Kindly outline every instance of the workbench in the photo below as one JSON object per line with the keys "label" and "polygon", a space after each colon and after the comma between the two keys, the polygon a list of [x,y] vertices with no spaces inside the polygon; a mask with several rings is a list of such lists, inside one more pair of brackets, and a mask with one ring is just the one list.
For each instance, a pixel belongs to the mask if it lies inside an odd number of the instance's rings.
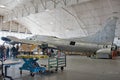
{"label": "workbench", "polygon": [[2,74],[1,75],[4,79],[5,80],[5,78],[10,78],[8,79],[13,80],[13,78],[12,77],[7,75],[8,70],[7,72],[7,70],[10,66],[18,64],[22,63],[21,62],[20,60],[7,60],[3,61],[5,60],[0,60],[1,61],[0,64],[1,68],[1,72]]}

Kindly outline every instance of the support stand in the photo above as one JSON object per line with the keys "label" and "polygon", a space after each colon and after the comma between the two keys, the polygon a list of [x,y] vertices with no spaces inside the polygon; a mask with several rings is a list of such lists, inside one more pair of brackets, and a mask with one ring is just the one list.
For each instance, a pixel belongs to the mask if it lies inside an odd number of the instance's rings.
{"label": "support stand", "polygon": [[[3,73],[1,75],[4,79],[5,80],[5,78],[10,78],[8,79],[13,80],[11,76],[7,76],[7,70],[10,66],[11,65],[7,65],[3,64],[3,60],[1,60],[2,64],[1,66],[2,68],[1,72]],[[3,71],[4,70],[6,71]]]}
{"label": "support stand", "polygon": [[[5,80],[5,78],[10,78],[8,79],[13,80],[12,77],[8,76],[7,75],[7,69],[11,66],[9,65],[4,64],[4,60],[5,62],[4,57],[4,48],[2,48],[3,52],[0,54],[2,54],[1,59],[2,60],[0,60],[2,64],[1,65],[2,69],[1,72],[2,74],[1,75],[3,78]],[[4,41],[3,45],[3,47],[5,43]],[[5,71],[4,72],[4,70],[5,70]]]}
{"label": "support stand", "polygon": [[22,74],[22,70],[26,70],[30,71],[30,75],[33,76],[34,76],[35,73],[39,72],[43,72],[43,73],[47,70],[43,67],[39,66],[39,64],[37,62],[38,59],[36,58],[37,59],[31,58],[27,58],[29,59],[23,58],[24,64],[23,63],[22,67],[18,68],[20,69],[20,74]]}

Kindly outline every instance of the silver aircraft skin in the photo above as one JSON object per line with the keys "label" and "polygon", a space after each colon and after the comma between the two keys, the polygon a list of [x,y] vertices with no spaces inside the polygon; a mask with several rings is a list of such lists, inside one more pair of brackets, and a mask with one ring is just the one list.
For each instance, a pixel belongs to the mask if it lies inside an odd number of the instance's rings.
{"label": "silver aircraft skin", "polygon": [[[17,41],[15,42],[21,42],[25,43],[29,42],[32,44],[32,43],[41,44],[39,45],[46,43],[44,44],[48,44],[52,45],[58,49],[64,51],[82,52],[94,53],[98,52],[99,53],[110,53],[111,51],[111,46],[109,48],[108,45],[113,45],[112,44],[114,40],[115,35],[115,31],[117,20],[119,18],[115,17],[111,17],[113,18],[109,18],[106,23],[102,30],[101,30],[94,34],[86,37],[78,38],[63,39],[52,36],[48,36],[38,35],[33,36],[29,38],[28,37],[26,41],[25,41],[22,39],[14,39],[16,38],[9,36],[5,38],[7,38],[11,40],[11,42]],[[30,42],[31,41],[32,41],[34,42]]]}
{"label": "silver aircraft skin", "polygon": [[[118,19],[117,17],[111,17],[113,18],[109,18],[106,23],[102,30],[101,30],[94,34],[86,37],[78,38],[63,39],[52,36],[46,36],[40,35],[36,35],[30,38],[29,39],[29,40],[40,41],[50,44],[54,45],[60,50],[68,51],[83,52],[93,52],[91,53],[95,52],[93,53],[98,52],[105,52],[106,54],[107,50],[109,54],[110,53],[111,47],[108,47],[108,45],[112,45],[113,41],[114,41],[115,33],[116,24]],[[104,48],[106,49],[103,49]]]}

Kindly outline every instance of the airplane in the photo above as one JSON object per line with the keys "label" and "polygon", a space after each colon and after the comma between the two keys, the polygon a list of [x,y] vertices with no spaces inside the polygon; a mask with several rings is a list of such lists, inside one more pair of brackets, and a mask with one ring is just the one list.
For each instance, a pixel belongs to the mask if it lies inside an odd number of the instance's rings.
{"label": "airplane", "polygon": [[43,44],[45,46],[46,45],[50,48],[55,48],[57,47],[51,44],[47,44],[41,41],[40,43],[40,41],[36,41],[24,39],[19,39],[16,37],[12,36],[8,36],[6,37],[1,37],[2,40],[9,44],[13,44],[12,45],[21,43],[22,44],[28,44],[41,45]]}
{"label": "airplane", "polygon": [[[33,41],[37,42],[38,45],[40,42],[40,46],[42,44],[50,44],[54,46],[59,50],[65,51],[80,52],[87,52],[91,54],[92,52],[92,54],[101,53],[107,53],[110,57],[111,55],[111,50],[117,46],[112,45],[114,44],[113,43],[115,35],[115,31],[116,25],[118,18],[119,17],[112,17],[108,19],[107,22],[103,28],[104,29],[102,29],[96,33],[92,35],[80,38],[75,38],[63,39],[56,37],[52,36],[36,35],[29,38],[27,38],[28,43],[29,41]],[[13,42],[16,41],[16,42],[18,41],[19,43],[19,40],[14,38],[10,36],[6,37],[2,37],[3,38],[2,40],[5,40],[3,39],[5,38],[12,40]],[[22,39],[21,42],[24,42]]]}

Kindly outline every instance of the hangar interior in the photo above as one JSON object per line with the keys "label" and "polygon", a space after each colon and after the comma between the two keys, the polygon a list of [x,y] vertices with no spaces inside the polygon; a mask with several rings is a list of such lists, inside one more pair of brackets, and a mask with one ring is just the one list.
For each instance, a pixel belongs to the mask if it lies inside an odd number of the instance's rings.
{"label": "hangar interior", "polygon": [[[114,16],[120,18],[120,0],[0,0],[0,37],[13,36],[17,37],[21,39],[35,35],[41,35],[54,36],[60,38],[66,39],[80,37],[78,38],[89,36],[94,34],[103,28],[106,23],[106,20]],[[119,71],[120,64],[119,57],[114,60],[110,60],[102,59],[104,60],[98,59],[91,59],[86,57],[82,57],[78,55],[79,56],[67,56],[67,66],[63,72],[54,73],[49,75],[47,74],[44,75],[38,74],[33,77],[30,76],[27,72],[23,73],[25,75],[20,76],[19,73],[18,67],[22,65],[12,65],[8,72],[8,75],[12,76],[14,80],[27,80],[25,79],[34,80],[61,80],[59,79],[66,80],[74,80],[72,79],[79,80],[86,80],[91,79],[96,80],[103,80],[107,79],[112,80],[116,80],[120,79],[120,69]],[[116,26],[114,43],[118,46],[120,46],[119,38],[120,36],[120,19],[118,19]],[[2,46],[3,42],[1,39],[0,43]]]}
{"label": "hangar interior", "polygon": [[[22,33],[30,33],[34,34],[55,36],[63,38],[76,37],[81,37],[93,34],[95,33],[102,28],[101,26],[105,24],[106,19],[107,19],[112,16],[117,16],[118,18],[120,13],[119,8],[120,7],[119,4],[120,4],[119,0],[76,0],[33,0],[8,0],[6,1],[2,0],[0,1],[1,9],[0,7],[1,21],[1,31],[19,32]],[[116,36],[119,36],[119,22],[118,20],[116,32]]]}

